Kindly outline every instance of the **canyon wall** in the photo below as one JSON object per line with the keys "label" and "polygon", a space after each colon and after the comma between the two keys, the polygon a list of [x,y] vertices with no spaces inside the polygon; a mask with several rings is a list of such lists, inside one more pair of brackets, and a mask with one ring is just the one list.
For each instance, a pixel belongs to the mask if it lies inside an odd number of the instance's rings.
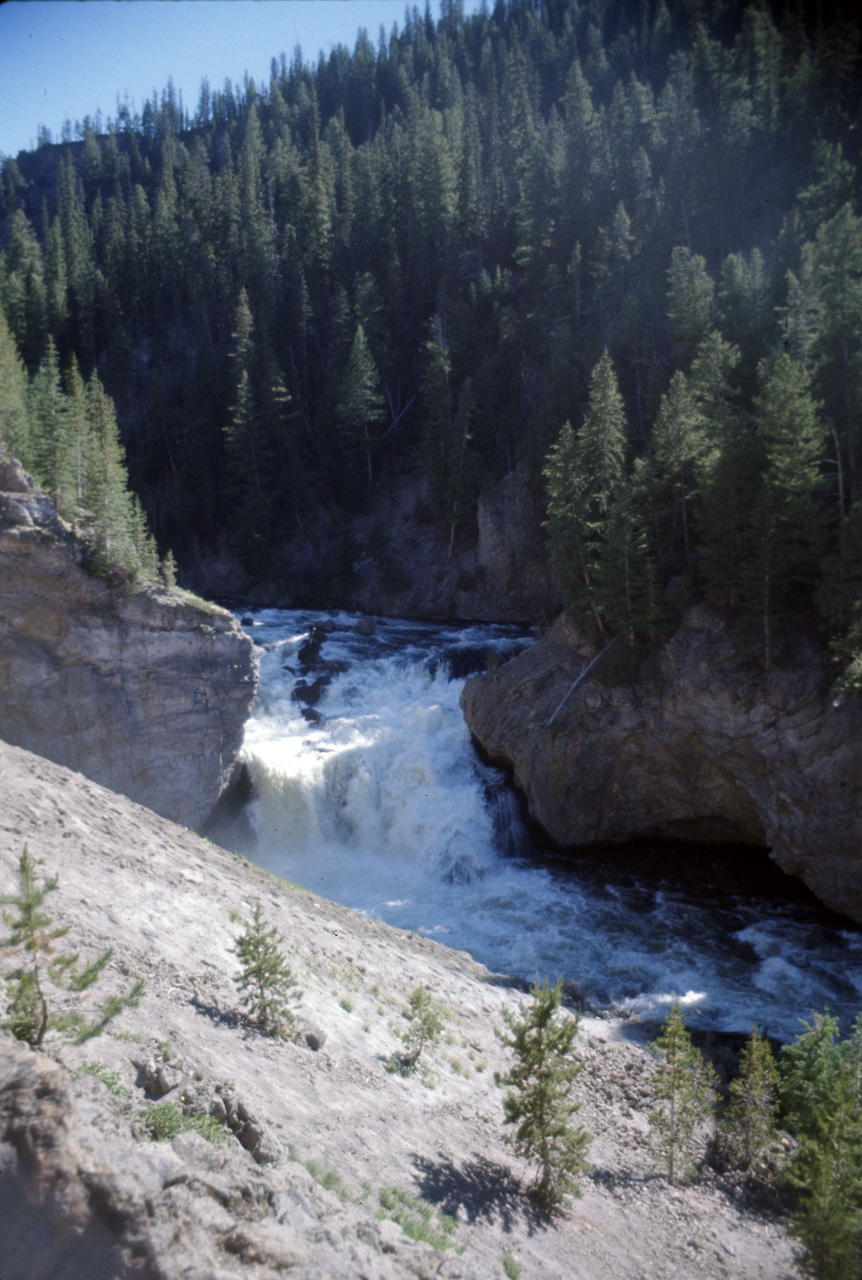
{"label": "canyon wall", "polygon": [[266,581],[256,580],[245,570],[226,539],[213,546],[199,546],[182,563],[182,580],[196,591],[244,601],[250,605],[349,609],[391,617],[498,622],[533,622],[559,609],[559,590],[545,556],[541,506],[530,490],[525,467],[519,466],[479,497],[475,529],[461,530],[450,547],[449,530],[431,520],[427,484],[420,473],[407,474],[379,486],[365,514],[353,514],[322,504],[305,514],[301,529],[271,557]]}
{"label": "canyon wall", "polygon": [[660,652],[652,679],[630,685],[606,686],[588,674],[559,708],[562,698],[596,652],[565,612],[541,642],[493,672],[469,680],[461,701],[470,730],[490,758],[510,768],[537,822],[562,846],[584,846],[651,836],[710,842],[742,842],[765,847],[783,871],[801,878],[825,904],[862,922],[862,708],[858,702],[837,706],[829,694],[830,675],[825,655],[810,641],[788,638],[781,660],[770,673],[758,669],[737,639],[732,625],[717,612],[698,605]]}
{"label": "canyon wall", "polygon": [[17,463],[0,464],[0,738],[76,770],[175,821],[195,828],[204,822],[231,775],[256,686],[256,664],[252,644],[230,612],[178,592],[151,586],[133,593],[84,572],[80,544],[57,519],[52,504],[36,491]]}

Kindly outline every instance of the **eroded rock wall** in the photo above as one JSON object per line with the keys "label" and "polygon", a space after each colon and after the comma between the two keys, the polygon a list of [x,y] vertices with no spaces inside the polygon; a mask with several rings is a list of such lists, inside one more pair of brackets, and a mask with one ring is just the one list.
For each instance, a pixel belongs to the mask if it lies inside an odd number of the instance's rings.
{"label": "eroded rock wall", "polygon": [[0,737],[78,771],[184,825],[199,826],[210,813],[233,768],[257,681],[253,645],[230,612],[214,606],[201,607],[176,592],[150,587],[131,595],[84,573],[78,544],[58,521],[50,502],[36,492],[17,464],[0,465]]}
{"label": "eroded rock wall", "polygon": [[561,698],[595,653],[566,613],[542,641],[496,671],[467,681],[461,703],[471,732],[491,757],[511,768],[535,818],[561,846],[583,846],[653,835],[709,842],[739,841],[767,847],[782,870],[801,878],[826,905],[862,921],[862,708],[856,703],[833,705],[825,656],[807,640],[794,643],[792,658],[765,674],[747,660],[727,622],[716,612],[697,606],[661,652],[655,680],[630,687],[606,687],[588,675],[554,715]]}

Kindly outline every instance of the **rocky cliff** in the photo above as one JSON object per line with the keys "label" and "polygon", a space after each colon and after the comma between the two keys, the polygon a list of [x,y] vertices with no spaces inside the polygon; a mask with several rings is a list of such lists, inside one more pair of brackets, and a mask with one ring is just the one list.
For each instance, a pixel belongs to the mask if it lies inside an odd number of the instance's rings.
{"label": "rocky cliff", "polygon": [[475,531],[459,531],[459,538],[450,549],[448,531],[430,520],[427,485],[421,474],[408,474],[378,487],[364,514],[351,514],[321,502],[304,515],[302,528],[272,559],[268,581],[256,581],[245,571],[226,540],[214,547],[200,547],[183,563],[183,580],[195,591],[281,607],[338,607],[389,616],[507,622],[533,622],[558,608],[559,592],[545,555],[540,505],[531,493],[525,468],[520,466],[479,498]]}
{"label": "rocky cliff", "polygon": [[0,464],[0,736],[76,770],[184,825],[198,826],[206,819],[231,773],[256,685],[255,659],[251,642],[230,612],[172,591],[150,587],[132,594],[90,576],[82,568],[80,547],[17,463]]}
{"label": "rocky cliff", "polygon": [[495,671],[468,681],[461,702],[471,732],[491,758],[510,767],[535,819],[562,846],[581,846],[653,836],[710,842],[743,842],[768,848],[780,868],[804,881],[826,905],[862,921],[862,709],[858,702],[836,707],[828,693],[829,675],[824,654],[804,639],[787,644],[783,662],[767,674],[749,662],[729,623],[716,612],[696,606],[661,651],[654,679],[631,686],[608,687],[587,675],[557,711],[561,699],[595,653],[568,614],[562,614],[543,641]]}

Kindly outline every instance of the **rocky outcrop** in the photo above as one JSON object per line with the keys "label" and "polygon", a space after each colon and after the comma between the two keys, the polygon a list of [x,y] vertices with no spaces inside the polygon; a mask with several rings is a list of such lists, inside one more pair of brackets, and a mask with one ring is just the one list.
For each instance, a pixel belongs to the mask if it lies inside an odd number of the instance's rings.
{"label": "rocky outcrop", "polygon": [[253,645],[230,612],[176,592],[150,586],[133,594],[92,577],[82,569],[80,545],[57,519],[52,504],[36,491],[17,463],[0,465],[0,737],[64,764],[184,825],[199,826],[211,811],[231,775],[257,682]]}
{"label": "rocky outcrop", "polygon": [[82,1152],[77,1116],[72,1103],[68,1074],[44,1056],[4,1043],[0,1057],[0,1181],[4,1190],[0,1200],[0,1228],[5,1276],[51,1280],[109,1280],[120,1275],[148,1280],[163,1274],[154,1263],[143,1201],[136,1202],[105,1170],[105,1165]]}
{"label": "rocky outcrop", "polygon": [[587,675],[558,710],[558,704],[595,652],[565,613],[542,641],[494,672],[469,680],[461,703],[471,732],[491,758],[510,767],[535,819],[562,846],[582,846],[652,836],[710,842],[741,842],[763,846],[785,872],[801,878],[826,905],[862,921],[862,710],[858,702],[839,707],[829,698],[826,658],[813,644],[802,639],[787,644],[783,662],[767,674],[754,667],[737,641],[732,626],[718,613],[698,605],[659,654],[656,678],[630,686],[608,687]]}

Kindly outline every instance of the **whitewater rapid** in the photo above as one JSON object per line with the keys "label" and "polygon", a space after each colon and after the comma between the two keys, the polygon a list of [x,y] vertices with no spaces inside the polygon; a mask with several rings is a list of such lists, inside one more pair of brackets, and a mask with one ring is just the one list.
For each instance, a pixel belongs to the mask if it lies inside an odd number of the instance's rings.
{"label": "whitewater rapid", "polygon": [[753,1023],[783,1039],[797,1034],[800,1020],[827,1006],[849,1023],[862,1005],[862,930],[844,925],[768,870],[752,889],[721,865],[721,852],[655,846],[568,862],[536,850],[520,820],[517,802],[502,775],[477,758],[458,704],[464,678],[532,643],[531,635],[501,626],[453,626],[281,610],[246,611],[242,620],[260,650],[260,683],[242,749],[256,792],[249,814],[256,833],[255,862],[293,882],[350,907],[466,951],[493,970],[525,977],[562,975],[581,986],[590,1004],[654,1016],[679,998],[692,1025],[746,1033]]}

